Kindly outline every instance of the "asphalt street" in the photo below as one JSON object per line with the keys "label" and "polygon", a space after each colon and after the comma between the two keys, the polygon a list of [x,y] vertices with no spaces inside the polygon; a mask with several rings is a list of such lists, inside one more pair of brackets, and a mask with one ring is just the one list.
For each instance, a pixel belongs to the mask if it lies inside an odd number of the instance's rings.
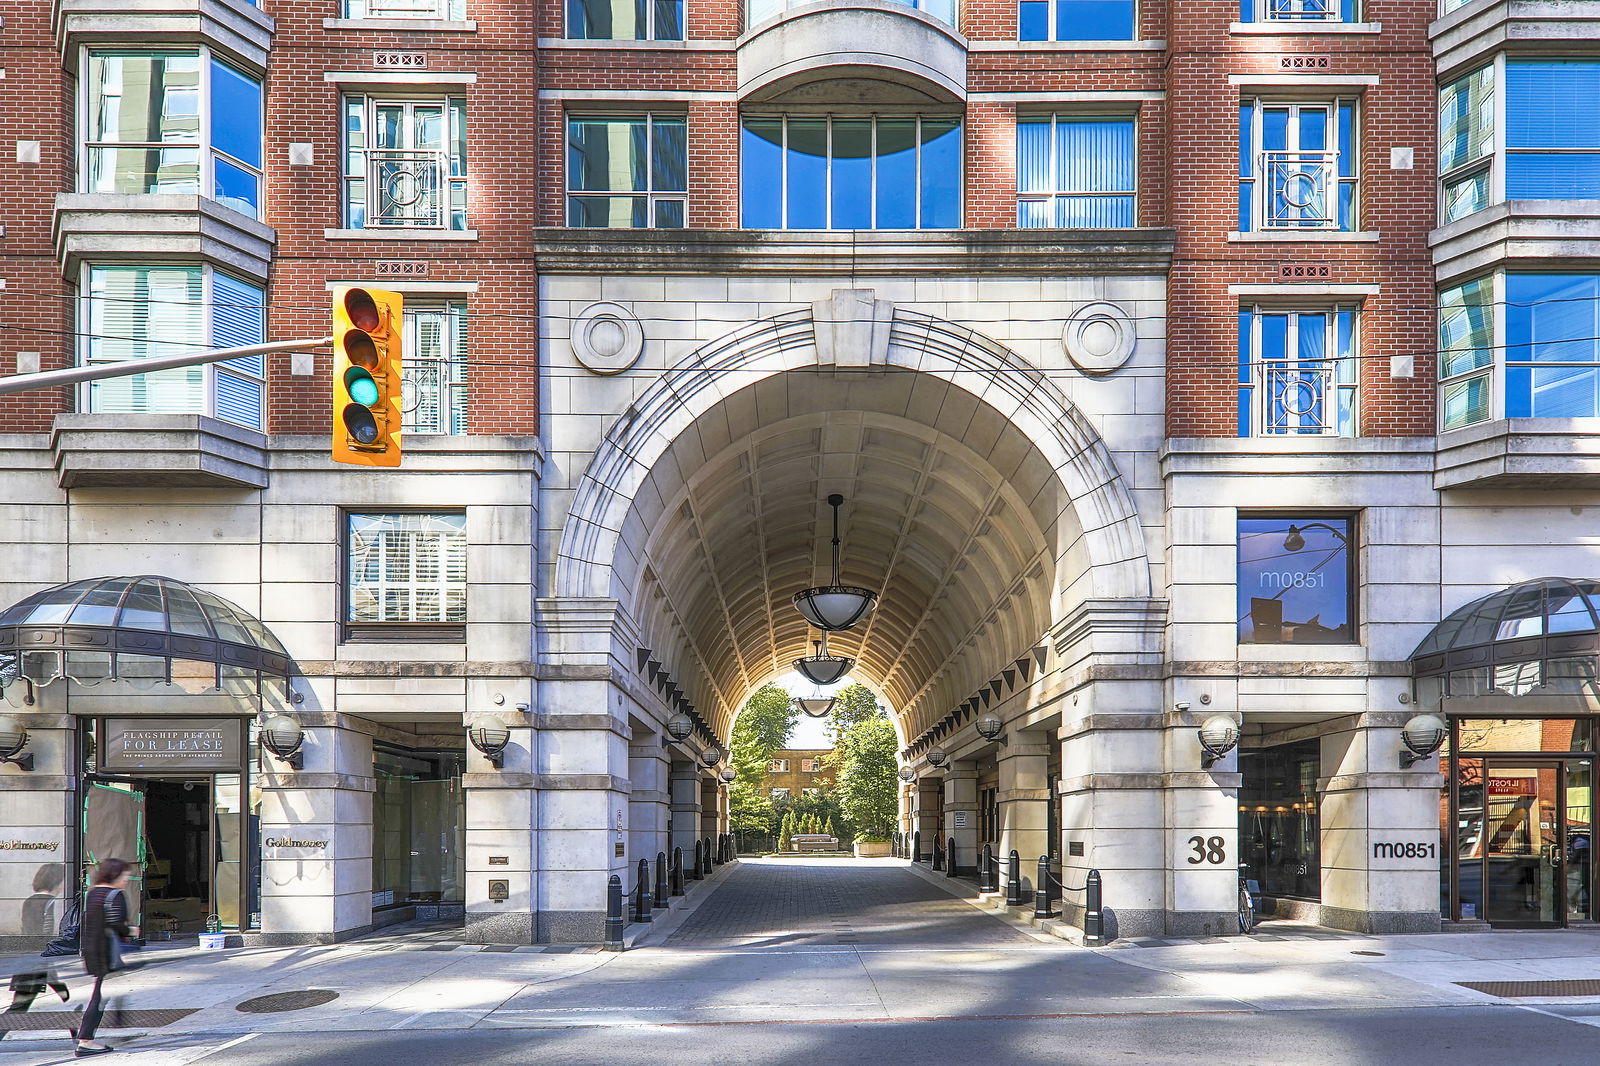
{"label": "asphalt street", "polygon": [[[726,866],[625,953],[466,945],[458,928],[395,929],[348,945],[157,952],[146,970],[116,977],[109,988],[124,1015],[101,1035],[119,1050],[105,1061],[142,1066],[439,1066],[443,1064],[789,1064],[854,1066],[881,1061],[953,1066],[993,1063],[1303,1066],[1502,1066],[1522,1062],[1600,1063],[1600,996],[1559,995],[1549,981],[1600,980],[1600,933],[1576,931],[1373,937],[1269,923],[1259,936],[1130,942],[1104,949],[1086,950],[975,907],[972,888],[893,861],[783,860]],[[29,1017],[31,1028],[0,1039],[0,1066],[43,1066],[72,1058],[62,1029],[88,991],[80,969],[64,968],[75,1001]],[[314,992],[291,1010],[254,1014],[238,1008],[259,997]],[[1493,995],[1462,982],[1520,982]],[[0,974],[24,968],[29,960],[11,957]]]}

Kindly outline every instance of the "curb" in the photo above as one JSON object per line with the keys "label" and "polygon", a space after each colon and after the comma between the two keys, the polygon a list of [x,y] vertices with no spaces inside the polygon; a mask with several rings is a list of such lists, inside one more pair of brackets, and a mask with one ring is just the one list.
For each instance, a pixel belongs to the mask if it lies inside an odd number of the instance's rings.
{"label": "curb", "polygon": [[900,860],[904,867],[918,876],[945,889],[948,893],[980,911],[1042,942],[1063,940],[1083,948],[1082,931],[1058,919],[1034,919],[1031,914],[1032,904],[1017,908],[1006,905],[1004,893],[977,893],[970,883],[960,878],[950,878],[942,873],[937,873],[909,860]]}

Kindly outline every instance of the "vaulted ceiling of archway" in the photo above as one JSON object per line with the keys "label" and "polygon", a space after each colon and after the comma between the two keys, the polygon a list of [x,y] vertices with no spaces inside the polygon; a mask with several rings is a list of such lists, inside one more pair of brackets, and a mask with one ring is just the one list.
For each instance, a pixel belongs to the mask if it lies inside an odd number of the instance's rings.
{"label": "vaulted ceiling of archway", "polygon": [[858,658],[854,676],[871,684],[895,709],[910,740],[1039,642],[1047,628],[1058,561],[1081,535],[1066,497],[1044,458],[1001,415],[941,380],[907,372],[837,375],[802,372],[776,375],[733,394],[683,433],[645,481],[615,564],[622,584],[632,587],[632,613],[643,638],[718,731],[725,735],[740,704],[755,687],[783,673],[818,638],[791,605],[795,591],[830,580],[830,492],[842,493],[843,582],[880,590],[879,606],[857,629],[830,637],[830,650]]}

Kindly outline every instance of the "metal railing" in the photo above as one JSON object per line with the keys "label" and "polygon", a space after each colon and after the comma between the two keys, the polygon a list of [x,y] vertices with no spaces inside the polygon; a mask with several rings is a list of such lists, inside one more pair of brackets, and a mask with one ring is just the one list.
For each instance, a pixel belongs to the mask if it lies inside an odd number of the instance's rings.
{"label": "metal railing", "polygon": [[365,152],[367,159],[367,226],[372,227],[443,227],[446,223],[447,154],[436,151],[388,149],[369,149]]}
{"label": "metal railing", "polygon": [[1337,225],[1338,151],[1315,151],[1263,151],[1260,157],[1260,171],[1264,184],[1262,200],[1262,228],[1331,228]]}
{"label": "metal railing", "polygon": [[1259,424],[1265,434],[1300,433],[1326,433],[1336,429],[1337,405],[1334,393],[1336,364],[1335,360],[1292,360],[1281,364],[1269,363],[1260,367],[1262,408]]}
{"label": "metal railing", "polygon": [[[1068,886],[1051,871],[1050,855],[1041,855],[1038,861],[1036,880],[1033,918],[1038,919],[1056,917],[1061,913],[1051,909],[1050,904],[1055,900],[1064,898],[1062,894],[1068,891],[1085,893],[1084,914],[1082,928],[1085,945],[1102,946],[1106,943],[1102,902],[1103,883],[1101,873],[1096,869],[1089,869],[1083,886]],[[1014,862],[1018,854],[1014,851],[1010,854]]]}
{"label": "metal railing", "polygon": [[1265,0],[1263,15],[1265,21],[1339,21],[1342,15],[1337,0]]}

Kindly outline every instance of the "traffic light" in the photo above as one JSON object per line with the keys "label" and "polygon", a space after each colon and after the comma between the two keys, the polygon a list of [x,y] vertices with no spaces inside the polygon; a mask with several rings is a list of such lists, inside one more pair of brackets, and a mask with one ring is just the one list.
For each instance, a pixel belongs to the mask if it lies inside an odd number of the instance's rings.
{"label": "traffic light", "polygon": [[333,322],[334,359],[332,389],[333,416],[331,454],[334,462],[371,466],[399,467],[401,460],[401,395],[403,316],[403,297],[399,293],[356,286],[341,286],[334,289]]}

